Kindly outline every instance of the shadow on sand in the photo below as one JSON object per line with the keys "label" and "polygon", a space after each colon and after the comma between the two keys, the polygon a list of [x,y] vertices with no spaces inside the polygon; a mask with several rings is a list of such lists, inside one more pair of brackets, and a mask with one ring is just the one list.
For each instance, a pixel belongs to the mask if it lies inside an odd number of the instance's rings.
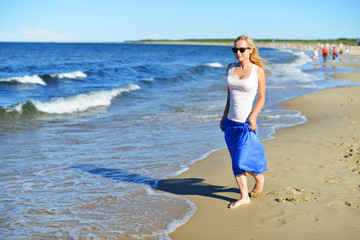
{"label": "shadow on sand", "polygon": [[221,193],[230,192],[239,193],[239,189],[235,188],[227,188],[224,186],[220,186],[204,183],[204,179],[198,178],[181,178],[167,179],[161,180],[147,177],[143,177],[135,174],[124,172],[120,170],[114,169],[97,167],[92,165],[75,165],[71,168],[77,169],[94,174],[98,175],[118,181],[147,185],[154,189],[169,193],[180,195],[195,195],[219,199],[224,200],[232,203],[235,199],[227,197],[218,194],[216,193]]}

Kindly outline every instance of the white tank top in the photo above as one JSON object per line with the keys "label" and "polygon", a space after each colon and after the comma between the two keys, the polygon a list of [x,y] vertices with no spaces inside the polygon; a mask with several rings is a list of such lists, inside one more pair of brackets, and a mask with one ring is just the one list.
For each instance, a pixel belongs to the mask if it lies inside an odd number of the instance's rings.
{"label": "white tank top", "polygon": [[253,64],[249,78],[245,79],[240,79],[232,77],[233,70],[235,69],[236,63],[233,63],[230,68],[227,74],[227,84],[229,88],[230,94],[230,103],[229,112],[227,118],[230,120],[238,122],[247,122],[253,106],[253,102],[257,93],[258,85],[257,65]]}

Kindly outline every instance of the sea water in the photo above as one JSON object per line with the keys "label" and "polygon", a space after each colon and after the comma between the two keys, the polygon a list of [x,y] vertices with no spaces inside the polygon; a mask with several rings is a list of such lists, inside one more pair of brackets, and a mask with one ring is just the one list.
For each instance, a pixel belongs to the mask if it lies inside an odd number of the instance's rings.
{"label": "sea water", "polygon": [[[211,151],[226,147],[219,125],[226,101],[225,73],[228,63],[237,62],[229,46],[117,44],[43,43],[0,43],[0,239],[98,239],[102,238],[137,239],[167,239],[167,234],[188,220],[196,209],[195,205],[186,199],[165,193],[161,194],[153,192],[158,181],[177,175],[188,168],[189,164],[204,157]],[[270,139],[276,130],[305,122],[306,118],[300,112],[285,110],[280,102],[324,88],[340,85],[330,80],[329,75],[338,70],[330,67],[315,68],[306,52],[286,49],[259,48],[260,56],[270,60],[271,77],[267,77],[266,103],[258,118],[261,140]]]}

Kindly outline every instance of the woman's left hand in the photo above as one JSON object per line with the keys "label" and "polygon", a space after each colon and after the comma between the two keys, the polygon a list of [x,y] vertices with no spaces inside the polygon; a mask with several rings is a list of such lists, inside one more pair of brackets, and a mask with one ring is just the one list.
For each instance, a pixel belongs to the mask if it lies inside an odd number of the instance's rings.
{"label": "woman's left hand", "polygon": [[249,118],[249,123],[250,131],[256,131],[257,129],[257,123],[256,119],[253,119]]}

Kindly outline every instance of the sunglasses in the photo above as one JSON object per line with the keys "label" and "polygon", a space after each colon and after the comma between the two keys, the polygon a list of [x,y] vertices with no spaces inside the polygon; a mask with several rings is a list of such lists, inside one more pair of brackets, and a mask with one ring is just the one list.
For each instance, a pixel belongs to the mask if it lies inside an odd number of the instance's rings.
{"label": "sunglasses", "polygon": [[233,53],[237,53],[239,50],[242,54],[243,53],[247,50],[245,49],[252,49],[248,47],[246,48],[232,48]]}

